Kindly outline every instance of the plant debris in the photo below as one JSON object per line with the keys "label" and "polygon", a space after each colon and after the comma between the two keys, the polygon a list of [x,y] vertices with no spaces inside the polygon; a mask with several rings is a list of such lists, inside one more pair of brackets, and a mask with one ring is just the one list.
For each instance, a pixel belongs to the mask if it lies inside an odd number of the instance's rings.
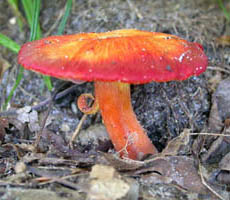
{"label": "plant debris", "polygon": [[[41,77],[32,72],[24,71],[24,77],[16,91],[6,111],[1,110],[0,115],[0,199],[46,199],[65,200],[106,199],[119,200],[125,199],[140,200],[161,199],[165,200],[196,199],[204,200],[229,199],[230,169],[229,163],[230,141],[230,86],[229,73],[230,56],[229,38],[230,32],[229,25],[216,1],[197,0],[191,1],[146,1],[112,0],[108,1],[98,0],[86,0],[73,3],[72,11],[66,25],[65,34],[70,34],[82,32],[102,32],[118,29],[129,28],[173,34],[192,42],[201,43],[209,59],[209,65],[204,75],[191,78],[185,82],[150,83],[143,86],[139,85],[131,85],[132,104],[136,115],[160,153],[153,156],[147,155],[140,161],[120,158],[109,140],[100,115],[87,116],[82,122],[80,131],[71,149],[69,145],[72,135],[83,115],[76,106],[76,99],[80,94],[92,92],[92,83],[69,84],[61,88],[62,80],[51,79],[55,89],[60,87],[51,93],[47,90]],[[15,54],[0,45],[0,95],[1,108],[15,83],[18,67]],[[7,1],[0,1],[0,25],[1,33],[11,38],[20,45],[28,41],[29,31],[29,26],[25,24],[22,29],[18,28],[17,19]],[[65,1],[42,1],[39,19],[43,36],[56,35],[57,27],[64,12]],[[224,7],[229,8],[230,2],[223,1]],[[34,144],[39,134],[40,138],[36,148]],[[22,7],[18,11],[23,16]]]}

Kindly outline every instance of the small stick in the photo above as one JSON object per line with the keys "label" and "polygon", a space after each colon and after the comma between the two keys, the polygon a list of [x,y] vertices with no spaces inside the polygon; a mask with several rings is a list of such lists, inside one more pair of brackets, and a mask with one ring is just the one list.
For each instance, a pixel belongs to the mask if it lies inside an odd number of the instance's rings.
{"label": "small stick", "polygon": [[225,134],[211,133],[190,133],[188,134],[192,136],[193,135],[202,135],[215,136],[226,137],[230,137],[230,135]]}
{"label": "small stick", "polygon": [[69,145],[71,148],[72,150],[73,148],[73,142],[76,138],[79,133],[83,123],[86,119],[88,114],[84,114],[78,124],[77,127],[74,132],[69,143]]}
{"label": "small stick", "polygon": [[53,98],[51,98],[51,102],[50,100],[47,111],[41,125],[41,129],[37,135],[36,139],[34,143],[34,147],[36,147],[33,149],[37,150],[38,145],[40,141],[41,137],[43,133],[43,131],[45,127],[46,122],[52,107],[53,103]]}
{"label": "small stick", "polygon": [[[76,129],[75,130],[73,134],[69,143],[70,148],[74,149],[73,148],[73,142],[77,136],[80,131],[81,128],[83,123],[86,119],[88,114],[95,114],[99,109],[97,100],[91,94],[85,93],[87,94],[82,94],[78,99],[77,103],[78,107],[84,114],[80,121],[79,122]],[[87,98],[88,98],[92,101],[87,104],[87,103]]]}
{"label": "small stick", "polygon": [[202,183],[205,187],[217,197],[222,200],[225,200],[223,197],[214,190],[213,190],[211,186],[209,186],[205,180],[202,172],[202,167],[201,169],[202,166],[199,160],[199,172]]}
{"label": "small stick", "polygon": [[[69,93],[70,93],[75,90],[78,85],[74,85],[57,94],[54,100],[57,100],[61,98]],[[36,105],[31,107],[31,110],[38,110],[42,107],[49,103],[51,101],[51,97],[48,98]],[[16,109],[12,109],[4,112],[0,112],[0,117],[6,116],[17,115],[17,111]]]}
{"label": "small stick", "polygon": [[41,125],[41,130],[40,130],[34,143],[34,147],[36,147],[33,149],[37,150],[38,145],[40,141],[41,137],[43,133],[44,127],[45,129],[46,122],[52,107],[54,101],[57,95],[59,90],[64,86],[66,85],[66,83],[62,83],[64,84],[61,84],[59,88],[56,89],[56,90],[50,98],[47,99],[50,99],[47,111]]}

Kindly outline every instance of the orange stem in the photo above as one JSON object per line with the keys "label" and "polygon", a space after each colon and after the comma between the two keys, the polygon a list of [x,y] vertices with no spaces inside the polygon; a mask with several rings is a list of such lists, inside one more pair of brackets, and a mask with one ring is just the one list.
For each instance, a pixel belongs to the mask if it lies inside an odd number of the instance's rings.
{"label": "orange stem", "polygon": [[139,123],[134,112],[131,104],[130,89],[130,85],[126,83],[114,82],[95,82],[95,96],[99,105],[99,106],[103,120],[113,144],[115,148],[120,154],[122,157],[126,157],[137,160],[141,160],[145,154],[154,154],[158,152],[155,147],[151,142],[144,130]]}

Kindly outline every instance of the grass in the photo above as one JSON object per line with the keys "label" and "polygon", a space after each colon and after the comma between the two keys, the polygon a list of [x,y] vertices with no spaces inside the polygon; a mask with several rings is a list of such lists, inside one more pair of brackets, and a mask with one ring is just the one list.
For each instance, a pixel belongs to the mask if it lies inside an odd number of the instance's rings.
{"label": "grass", "polygon": [[0,45],[4,46],[9,49],[13,52],[17,54],[20,49],[20,45],[15,42],[5,35],[4,35],[0,33]]}
{"label": "grass", "polygon": [[[29,41],[31,41],[39,39],[42,37],[42,33],[40,28],[39,19],[41,1],[39,0],[21,0],[20,2],[22,3],[26,18],[31,30],[30,35]],[[20,49],[20,45],[5,35],[4,35],[0,33],[0,45],[1,45],[9,49],[13,52],[17,54],[18,53]],[[23,77],[24,68],[20,66],[18,74],[15,82],[13,87],[10,92],[3,106],[3,110],[6,110],[7,107],[12,98],[14,93],[17,88]],[[72,0],[67,0],[66,3],[66,7],[65,12],[58,28],[58,30],[57,34],[60,35],[63,33],[67,20],[71,10],[72,4]],[[23,22],[24,21],[22,15],[19,11],[18,6],[18,0],[8,0],[8,2],[12,9],[17,19],[17,22],[19,26],[19,29],[22,30]],[[49,76],[43,76],[43,79],[45,84],[49,90],[52,90],[52,84]]]}
{"label": "grass", "polygon": [[229,23],[230,20],[230,11],[228,11],[226,7],[225,8],[224,4],[222,0],[216,0],[219,6],[223,12],[225,17]]}
{"label": "grass", "polygon": [[61,35],[63,33],[65,26],[67,22],[67,20],[69,16],[72,6],[72,0],[67,0],[65,12],[60,23],[58,28],[57,35]]}

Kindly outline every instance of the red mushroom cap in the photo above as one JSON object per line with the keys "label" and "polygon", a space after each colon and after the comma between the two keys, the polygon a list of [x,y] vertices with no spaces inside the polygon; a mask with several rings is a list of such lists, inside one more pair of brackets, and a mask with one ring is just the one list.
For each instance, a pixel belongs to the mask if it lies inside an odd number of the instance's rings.
{"label": "red mushroom cap", "polygon": [[73,35],[55,36],[51,36],[37,41],[29,42],[23,45],[19,53],[18,62],[27,69],[63,79],[75,81],[79,80],[90,81],[118,81],[137,84],[155,81],[161,82],[175,80],[184,80],[194,75],[198,75],[206,70],[207,62],[207,58],[200,44],[189,42],[176,36],[162,33],[142,31],[133,29],[125,29],[102,33],[82,33]]}

